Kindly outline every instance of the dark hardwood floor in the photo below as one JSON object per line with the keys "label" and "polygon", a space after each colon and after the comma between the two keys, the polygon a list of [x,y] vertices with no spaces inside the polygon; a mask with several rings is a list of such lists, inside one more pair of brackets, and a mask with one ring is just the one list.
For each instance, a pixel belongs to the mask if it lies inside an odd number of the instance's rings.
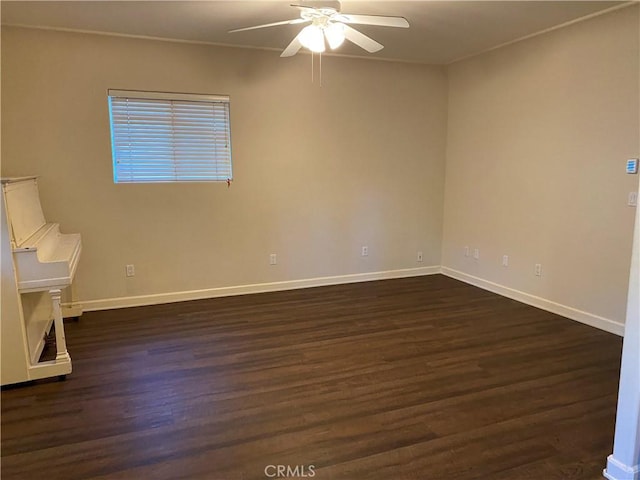
{"label": "dark hardwood floor", "polygon": [[1,479],[192,479],[237,480],[276,478],[277,465],[288,465],[298,477],[321,480],[418,479],[552,480],[598,479],[612,448],[621,343],[618,337],[441,276],[429,276],[117,310],[85,313],[79,322],[66,324],[67,340],[75,371],[64,382],[48,381],[2,391]]}

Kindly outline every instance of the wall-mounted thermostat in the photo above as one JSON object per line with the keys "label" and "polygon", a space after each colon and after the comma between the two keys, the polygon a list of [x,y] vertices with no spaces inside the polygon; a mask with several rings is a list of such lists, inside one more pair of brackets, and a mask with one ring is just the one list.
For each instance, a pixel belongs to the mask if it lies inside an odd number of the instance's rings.
{"label": "wall-mounted thermostat", "polygon": [[626,173],[629,174],[637,174],[638,170],[638,159],[629,159],[627,160],[626,169]]}

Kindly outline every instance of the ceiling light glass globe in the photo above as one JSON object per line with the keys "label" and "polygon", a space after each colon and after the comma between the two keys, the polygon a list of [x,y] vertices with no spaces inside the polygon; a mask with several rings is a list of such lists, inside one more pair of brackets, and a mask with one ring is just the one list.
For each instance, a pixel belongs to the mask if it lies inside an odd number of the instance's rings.
{"label": "ceiling light glass globe", "polygon": [[339,47],[343,43],[345,39],[344,28],[343,24],[339,23],[331,23],[325,28],[324,32],[328,42],[331,49],[335,49]]}
{"label": "ceiling light glass globe", "polygon": [[314,25],[309,25],[303,29],[300,33],[299,38],[300,43],[305,47],[314,52],[319,53],[325,51],[325,45],[323,32],[321,28]]}

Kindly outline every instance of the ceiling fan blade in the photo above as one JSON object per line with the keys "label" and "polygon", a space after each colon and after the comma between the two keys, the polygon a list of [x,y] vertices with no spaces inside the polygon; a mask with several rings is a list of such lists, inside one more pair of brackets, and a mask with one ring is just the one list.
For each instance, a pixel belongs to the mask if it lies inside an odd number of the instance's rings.
{"label": "ceiling fan blade", "polygon": [[299,4],[290,4],[291,7],[297,8],[300,10],[309,10],[314,11],[317,10],[313,7],[303,5]]}
{"label": "ceiling fan blade", "polygon": [[409,22],[404,17],[394,16],[364,15],[338,14],[336,20],[344,23],[381,26],[405,28],[409,28]]}
{"label": "ceiling fan blade", "polygon": [[299,51],[302,46],[302,45],[299,40],[300,32],[291,42],[285,49],[281,54],[280,57],[288,57],[293,56]]}
{"label": "ceiling fan blade", "polygon": [[365,35],[349,26],[345,24],[344,29],[345,38],[364,49],[370,53],[376,52],[385,47],[371,38]]}
{"label": "ceiling fan blade", "polygon": [[297,8],[302,11],[313,12],[321,12],[325,11],[329,13],[335,13],[340,11],[341,6],[339,1],[321,0],[305,0],[308,5],[300,4],[290,4],[291,7]]}
{"label": "ceiling fan blade", "polygon": [[269,27],[282,25],[293,24],[298,24],[308,22],[308,20],[301,18],[294,19],[266,24],[230,30],[229,29],[228,33],[232,33],[251,30]]}

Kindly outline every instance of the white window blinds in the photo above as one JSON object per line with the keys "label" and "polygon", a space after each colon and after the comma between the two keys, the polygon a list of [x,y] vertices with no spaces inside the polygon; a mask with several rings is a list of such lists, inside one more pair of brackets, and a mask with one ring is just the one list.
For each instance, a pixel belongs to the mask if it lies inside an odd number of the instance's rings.
{"label": "white window blinds", "polygon": [[229,96],[219,96],[109,90],[109,99],[114,177],[116,183],[218,181],[226,181],[232,179],[231,149],[229,111]]}

